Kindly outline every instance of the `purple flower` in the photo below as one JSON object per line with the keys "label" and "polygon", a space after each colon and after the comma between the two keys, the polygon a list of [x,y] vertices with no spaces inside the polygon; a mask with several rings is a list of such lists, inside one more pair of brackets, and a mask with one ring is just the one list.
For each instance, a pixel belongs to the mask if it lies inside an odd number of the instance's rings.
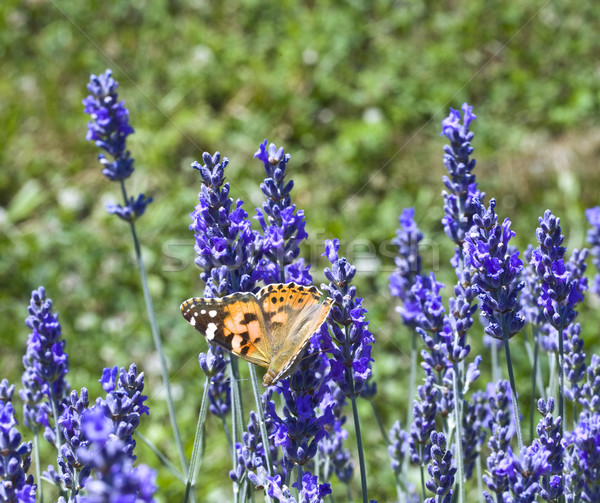
{"label": "purple flower", "polygon": [[278,474],[272,477],[266,477],[268,480],[268,487],[267,492],[270,498],[274,498],[274,501],[281,503],[323,503],[325,496],[331,493],[330,484],[319,484],[317,476],[305,471],[302,475],[302,485],[299,489],[298,482],[291,485],[299,490],[298,501],[293,497],[291,491],[286,485],[282,484],[281,478]]}
{"label": "purple flower", "polygon": [[35,502],[36,486],[32,475],[27,475],[31,462],[32,442],[21,442],[21,436],[16,427],[17,423],[13,406],[11,402],[14,386],[9,386],[7,381],[3,380],[1,386],[3,392],[0,401],[0,502],[18,502],[31,503]]}
{"label": "purple flower", "polygon": [[[600,270],[600,207],[596,206],[596,207],[587,209],[585,213],[591,227],[588,231],[587,236],[587,240],[591,246],[591,252],[593,259],[593,263],[597,270]],[[591,290],[595,294],[600,295],[600,274],[597,273],[594,278]]]}
{"label": "purple flower", "polygon": [[585,377],[586,373],[586,355],[583,350],[584,348],[584,342],[581,336],[581,328],[579,323],[574,323],[567,328],[564,332],[564,366],[565,376],[570,385],[570,387],[564,389],[566,399],[576,403],[579,399],[581,390],[579,384]]}
{"label": "purple flower", "polygon": [[[235,452],[238,458],[237,471],[230,471],[229,475],[232,480],[236,482],[240,482],[245,472],[250,480],[256,487],[262,488],[268,484],[267,478],[268,474],[264,446],[261,435],[258,417],[254,411],[251,411],[247,430],[242,433],[242,441],[235,444]],[[265,417],[265,424],[269,440],[270,458],[273,465],[273,472],[276,472],[278,452],[274,440],[276,433],[273,419],[268,413]],[[274,388],[269,388],[262,397],[263,402],[269,403]]]}
{"label": "purple flower", "polygon": [[[268,148],[266,138],[253,156],[263,162],[266,177],[260,187],[267,200],[262,204],[262,209],[257,209],[257,217],[264,235],[262,252],[263,258],[259,265],[261,275],[266,284],[294,281],[302,285],[312,285],[312,278],[308,271],[310,267],[295,261],[300,253],[299,244],[309,236],[305,231],[305,223],[304,212],[300,210],[296,211],[296,206],[291,203],[290,192],[294,185],[292,180],[285,182],[287,164],[291,158],[290,154],[285,154],[283,147],[278,149],[272,142]],[[292,271],[289,270],[295,262],[295,266]]]}
{"label": "purple flower", "polygon": [[80,447],[77,451],[77,455],[91,471],[92,475],[86,482],[85,487],[87,494],[79,499],[82,503],[98,503],[123,502],[150,503],[154,501],[153,495],[156,491],[155,479],[157,474],[145,465],[133,466],[134,458],[129,455],[129,446],[116,436],[111,433],[112,429],[107,425],[106,416],[95,411],[88,411],[84,416],[84,430],[92,434],[92,438],[87,446]]}
{"label": "purple flower", "polygon": [[589,365],[587,368],[586,381],[580,389],[579,398],[579,402],[585,411],[597,415],[600,410],[600,356],[597,354],[593,354]]}
{"label": "purple flower", "polygon": [[118,83],[113,79],[111,70],[106,70],[104,74],[91,76],[87,87],[91,94],[83,100],[84,112],[90,115],[91,120],[88,124],[87,140],[95,141],[96,145],[107,152],[115,160],[109,161],[103,153],[98,156],[103,168],[103,174],[113,181],[120,181],[129,177],[133,171],[133,161],[130,157],[130,153],[126,149],[126,137],[134,132],[129,123],[129,113],[123,102],[119,102],[117,91]]}
{"label": "purple flower", "polygon": [[237,291],[250,291],[254,288],[256,274],[253,262],[255,255],[260,252],[259,236],[251,230],[247,214],[242,208],[243,202],[239,200],[235,203],[229,196],[230,185],[225,182],[224,168],[230,163],[226,157],[222,161],[218,152],[212,156],[205,152],[203,156],[204,166],[195,161],[191,166],[201,172],[202,184],[199,196],[199,203],[191,214],[192,222],[190,228],[195,234],[195,250],[197,254],[195,262],[202,270],[200,277],[206,283],[204,297],[221,297]]}
{"label": "purple flower", "polygon": [[106,208],[109,214],[115,214],[124,221],[131,222],[140,217],[145,212],[147,205],[153,201],[152,197],[146,198],[144,194],[139,194],[137,199],[130,197],[127,205],[123,206],[119,204],[107,203]]}
{"label": "purple flower", "polygon": [[[374,338],[368,330],[368,323],[365,318],[366,310],[362,306],[363,299],[356,297],[356,287],[350,284],[356,272],[356,268],[349,263],[344,257],[339,258],[339,240],[325,241],[325,254],[329,260],[333,259],[331,268],[325,268],[324,273],[330,284],[322,286],[334,303],[328,318],[335,344],[328,344],[330,353],[333,357],[330,361],[332,378],[349,398],[359,396],[364,384],[371,374],[371,349]],[[327,326],[323,324],[322,329],[323,338],[328,339]]]}
{"label": "purple flower", "polygon": [[497,339],[510,338],[520,332],[525,322],[524,316],[517,312],[519,307],[517,296],[525,285],[519,279],[523,264],[518,257],[520,252],[509,250],[509,240],[516,235],[510,228],[511,222],[507,219],[499,226],[495,209],[496,201],[491,199],[488,211],[478,200],[474,203],[477,210],[473,217],[474,225],[466,236],[463,250],[466,264],[470,267],[473,275],[473,282],[481,300],[482,316],[489,322],[484,332]]}
{"label": "purple flower", "polygon": [[583,300],[582,291],[585,285],[581,283],[581,278],[575,266],[566,267],[563,259],[566,248],[561,246],[564,238],[561,232],[560,219],[552,215],[551,211],[547,209],[543,217],[539,218],[540,227],[536,231],[539,247],[533,251],[531,262],[542,283],[542,291],[537,303],[542,306],[545,318],[556,330],[563,330],[572,323],[576,316],[575,305]]}
{"label": "purple flower", "polygon": [[476,117],[472,112],[472,107],[464,102],[462,109],[464,116],[463,125],[460,124],[460,112],[451,108],[450,115],[442,121],[442,135],[446,136],[451,144],[444,147],[444,156],[443,161],[450,176],[443,176],[443,182],[447,190],[443,190],[444,206],[444,215],[442,222],[445,232],[456,245],[460,248],[473,222],[473,216],[476,211],[475,200],[483,201],[485,194],[479,191],[472,172],[477,162],[469,157],[473,151],[471,144],[474,134],[469,131],[470,124]]}
{"label": "purple flower", "polygon": [[[334,417],[332,411],[333,405],[321,405],[325,394],[329,391],[328,382],[330,378],[327,372],[327,358],[321,353],[319,341],[314,337],[311,346],[300,361],[298,369],[289,380],[283,380],[276,390],[283,398],[283,417],[278,416],[273,401],[267,401],[269,416],[273,419],[275,427],[275,445],[281,447],[284,455],[285,468],[288,472],[296,465],[304,466],[316,454],[319,442],[327,435],[326,428],[334,422]],[[320,407],[322,409],[320,415],[315,411]]]}
{"label": "purple flower", "polygon": [[231,407],[231,391],[228,374],[226,369],[230,358],[226,352],[221,348],[217,346],[209,345],[208,352],[199,354],[199,363],[202,370],[209,379],[209,387],[208,391],[209,401],[209,411],[216,416],[224,419],[229,412]]}
{"label": "purple flower", "polygon": [[[80,448],[88,445],[88,439],[82,428],[82,416],[89,408],[89,398],[87,388],[82,388],[79,395],[76,390],[72,390],[69,398],[62,413],[58,419],[58,424],[62,442],[57,456],[58,472],[50,465],[44,476],[54,481],[56,485],[70,491],[75,497],[85,484],[90,474],[90,470],[80,458],[78,453]],[[47,428],[45,436],[52,443],[56,442],[53,430]]]}
{"label": "purple flower", "polygon": [[472,477],[475,464],[477,457],[480,456],[482,446],[485,440],[487,433],[485,426],[489,420],[488,416],[489,412],[486,406],[487,398],[484,392],[479,391],[473,394],[471,401],[465,401],[463,406],[464,410],[462,419],[463,433],[462,441],[465,479],[468,480]]}
{"label": "purple flower", "polygon": [[[414,217],[415,212],[414,208],[406,208],[402,212],[399,218],[400,226],[396,232],[396,238],[392,239],[392,243],[398,246],[398,254],[395,258],[396,270],[389,276],[389,285],[392,296],[398,297],[404,304],[408,300],[411,292],[411,288],[417,276],[421,275],[421,258],[418,251],[419,242],[422,240],[423,236],[416,224]],[[411,326],[410,319],[403,316],[404,323]]]}
{"label": "purple flower", "polygon": [[94,409],[100,409],[104,415],[113,421],[113,434],[122,440],[128,454],[134,459],[133,452],[136,443],[133,439],[133,434],[138,426],[142,415],[149,414],[149,408],[143,403],[148,397],[142,394],[144,387],[144,373],[137,374],[137,368],[135,364],[131,364],[128,371],[124,368],[120,369],[118,382],[111,377],[115,369],[104,369],[103,376],[100,381],[107,395],[105,400],[99,398],[96,402]]}
{"label": "purple flower", "polygon": [[416,464],[424,464],[430,460],[431,438],[431,434],[435,429],[435,420],[438,407],[439,391],[435,384],[435,378],[432,376],[428,376],[424,384],[417,387],[417,398],[414,402],[413,423],[410,430],[410,438],[409,442],[412,462]]}
{"label": "purple flower", "polygon": [[396,421],[389,432],[389,439],[388,454],[390,458],[391,467],[395,475],[399,476],[402,469],[402,465],[408,445],[408,441],[409,435],[402,429],[399,421]]}
{"label": "purple flower", "polygon": [[539,422],[536,429],[540,445],[548,452],[548,462],[550,466],[549,474],[558,475],[562,473],[563,469],[563,465],[562,458],[564,449],[561,443],[562,437],[560,426],[562,420],[559,416],[556,420],[553,416],[554,406],[554,399],[550,397],[547,402],[543,399],[538,400],[538,409],[542,417]]}
{"label": "purple flower", "polygon": [[327,426],[328,436],[322,438],[318,445],[322,459],[326,459],[325,465],[328,469],[324,474],[326,480],[330,480],[332,473],[343,483],[348,484],[352,480],[354,468],[351,459],[350,453],[344,444],[348,437],[348,433],[343,427],[347,418],[343,414],[343,409],[346,404],[346,396],[339,386],[332,381],[329,385],[329,391],[323,396],[320,407],[323,409],[330,408],[334,417],[333,423]]}
{"label": "purple flower", "polygon": [[569,464],[576,464],[581,471],[581,477],[584,482],[582,490],[583,496],[582,501],[600,501],[600,415],[586,411],[580,414],[579,420],[575,428],[571,434],[566,436],[567,450],[568,454],[567,458],[572,458]]}
{"label": "purple flower", "polygon": [[102,172],[109,180],[120,182],[124,198],[125,205],[110,203],[106,205],[107,211],[130,223],[141,216],[152,201],[151,197],[147,198],[144,194],[140,194],[136,197],[128,197],[124,185],[124,180],[131,176],[134,170],[134,161],[126,147],[127,137],[135,131],[129,124],[129,112],[122,101],[118,101],[117,87],[118,83],[113,79],[111,70],[106,70],[104,74],[91,76],[87,87],[91,94],[83,100],[84,112],[90,115],[91,119],[88,123],[87,139],[95,142],[97,146],[108,154],[100,153],[98,159],[103,168]]}
{"label": "purple flower", "polygon": [[424,503],[450,503],[452,500],[452,488],[457,468],[452,463],[452,454],[450,450],[446,450],[446,439],[444,434],[432,431],[430,436],[431,444],[431,462],[427,465],[427,469],[430,479],[425,483],[428,490],[434,493],[436,497],[427,498]]}
{"label": "purple flower", "polygon": [[[489,383],[487,393],[490,407],[489,426],[492,434],[487,445],[491,452],[486,461],[488,473],[483,475],[483,480],[490,490],[497,495],[497,501],[502,501],[502,496],[508,487],[508,480],[505,471],[501,469],[510,446],[510,440],[514,432],[511,422],[512,415],[510,411],[511,401],[510,387],[508,381],[502,380],[496,383],[495,387]],[[494,501],[488,493],[484,491],[486,501]]]}
{"label": "purple flower", "polygon": [[41,426],[50,427],[49,419],[52,415],[52,407],[49,405],[53,402],[59,414],[61,410],[61,403],[70,388],[64,377],[69,370],[68,355],[64,352],[65,342],[61,337],[61,327],[58,321],[58,316],[52,313],[52,299],[46,299],[45,289],[41,287],[32,292],[30,303],[28,309],[29,315],[24,322],[32,331],[28,338],[26,354],[23,358],[25,370],[22,377],[23,388],[19,394],[24,403],[24,424],[34,432]]}
{"label": "purple flower", "polygon": [[536,501],[536,497],[541,491],[541,487],[539,481],[540,477],[551,473],[552,469],[549,462],[550,452],[546,450],[543,446],[536,441],[532,445],[524,447],[519,457],[514,456],[509,446],[506,455],[499,464],[497,470],[498,474],[507,478],[515,503],[532,503]]}

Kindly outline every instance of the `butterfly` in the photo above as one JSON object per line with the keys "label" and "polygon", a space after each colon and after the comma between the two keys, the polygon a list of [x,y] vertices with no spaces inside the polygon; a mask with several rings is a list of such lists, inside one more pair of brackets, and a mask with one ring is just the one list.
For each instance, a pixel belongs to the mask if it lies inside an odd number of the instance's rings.
{"label": "butterfly", "polygon": [[329,298],[320,303],[322,294],[315,286],[309,287],[289,283],[287,284],[271,284],[263,288],[256,294],[245,292],[236,293],[220,298],[203,298],[195,297],[181,303],[181,312],[188,323],[202,333],[208,341],[249,362],[268,369],[263,381],[264,386],[273,385],[292,374],[311,337],[319,328],[325,320],[334,302]]}

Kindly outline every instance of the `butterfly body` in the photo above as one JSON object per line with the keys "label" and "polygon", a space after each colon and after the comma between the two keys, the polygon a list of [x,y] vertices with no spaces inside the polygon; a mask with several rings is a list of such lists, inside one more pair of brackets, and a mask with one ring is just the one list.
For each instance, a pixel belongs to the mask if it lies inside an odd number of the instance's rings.
{"label": "butterfly body", "polygon": [[208,341],[217,345],[239,357],[267,369],[263,383],[264,387],[270,385],[290,375],[309,342],[312,335],[326,319],[333,301],[328,298],[321,302],[322,293],[315,287],[306,287],[293,283],[268,285],[255,294],[243,292],[233,294],[220,298],[192,298],[182,303],[181,310],[184,317],[190,324],[204,335]]}

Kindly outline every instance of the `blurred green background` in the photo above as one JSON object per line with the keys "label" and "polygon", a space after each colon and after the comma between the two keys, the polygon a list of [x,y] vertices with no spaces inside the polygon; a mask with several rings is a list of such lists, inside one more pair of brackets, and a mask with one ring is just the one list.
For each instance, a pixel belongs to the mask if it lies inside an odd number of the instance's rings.
{"label": "blurred green background", "polygon": [[[137,164],[127,189],[152,195],[155,201],[137,224],[172,378],[182,432],[190,454],[203,381],[196,357],[206,344],[179,316],[179,302],[203,291],[194,259],[188,216],[197,201],[199,178],[189,165],[205,151],[219,151],[232,160],[226,172],[235,198],[242,198],[251,216],[263,200],[258,186],[265,174],[261,163],[251,158],[264,137],[293,155],[287,172],[296,183],[292,199],[306,214],[309,239],[303,253],[314,265],[315,284],[323,281],[322,240],[339,237],[343,253],[358,264],[359,296],[364,297],[376,341],[374,372],[380,391],[376,402],[387,428],[406,415],[406,385],[397,377],[408,374],[408,335],[399,322],[386,286],[395,253],[390,243],[402,208],[415,205],[417,222],[425,233],[424,266],[450,284],[452,247],[441,229],[442,147],[440,120],[467,100],[479,118],[472,124],[479,188],[498,200],[499,218],[510,217],[521,249],[534,240],[537,219],[548,207],[561,218],[568,249],[583,247],[586,233],[585,208],[599,204],[600,8],[596,3],[528,0],[521,2],[356,1],[94,1],[4,0],[0,6],[0,123],[0,265],[1,375],[18,384],[28,331],[23,323],[31,290],[44,284],[60,315],[71,363],[70,383],[75,388],[88,385],[92,397],[102,393],[97,381],[103,367],[134,362],[145,372],[151,417],[142,420],[141,431],[166,451],[173,453],[157,358],[154,352],[127,225],[105,213],[105,202],[120,202],[119,187],[102,177],[94,144],[85,141],[87,120],[81,105],[89,75],[112,68],[136,132],[127,143]],[[210,418],[207,451],[199,479],[204,501],[228,501],[230,490],[226,445],[218,422]],[[390,502],[395,495],[386,451],[367,403],[360,408],[365,432],[372,498]],[[581,314],[588,353],[598,350],[597,299],[589,295]],[[529,368],[520,340],[514,340],[520,394],[529,396]],[[161,502],[180,497],[181,486],[160,470]],[[158,468],[155,458],[140,445],[138,455],[146,463]],[[479,325],[472,330],[473,355],[481,349]],[[485,352],[482,367],[490,365]]]}

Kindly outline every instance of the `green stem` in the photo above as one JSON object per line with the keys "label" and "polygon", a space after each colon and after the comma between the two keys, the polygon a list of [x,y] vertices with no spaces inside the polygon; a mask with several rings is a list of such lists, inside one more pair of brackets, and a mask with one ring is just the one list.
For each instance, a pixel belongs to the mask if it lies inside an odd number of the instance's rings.
{"label": "green stem", "polygon": [[530,407],[530,442],[533,441],[534,435],[534,427],[535,395],[536,383],[538,375],[539,351],[539,342],[537,338],[539,335],[539,331],[534,328],[532,331],[533,351],[532,385],[531,390],[532,388]]}
{"label": "green stem", "polygon": [[491,345],[491,351],[492,373],[492,379],[494,383],[498,382],[501,378],[501,374],[500,369],[498,358],[498,349],[495,340],[492,340]]}
{"label": "green stem", "polygon": [[456,478],[458,485],[458,499],[459,503],[463,503],[465,495],[464,478],[464,465],[462,441],[462,383],[458,373],[458,365],[454,363],[453,379],[454,395],[455,428],[456,432],[455,439],[455,449],[456,453],[455,460],[457,468],[457,478]]}
{"label": "green stem", "polygon": [[482,475],[481,452],[480,450],[479,454],[476,459],[476,465],[477,483],[478,495],[479,503],[484,503],[483,494]]}
{"label": "green stem", "polygon": [[[413,421],[413,403],[415,398],[416,386],[417,344],[417,335],[416,331],[413,331],[412,336],[410,360],[409,394],[408,401],[406,427],[409,428]],[[409,450],[406,449],[402,463],[402,472],[406,473],[408,468],[409,460]]]}
{"label": "green stem", "polygon": [[[237,357],[233,356],[230,359],[231,384],[232,416],[232,430],[233,452],[233,471],[237,473],[238,463],[238,459],[235,450],[235,445],[242,440],[242,429],[243,407],[241,398],[239,370]],[[239,502],[243,495],[240,489],[240,483],[233,481],[234,502]]]}
{"label": "green stem", "polygon": [[564,414],[564,359],[564,323],[562,319],[558,331],[558,383],[559,387],[558,394],[558,414],[561,418],[560,427],[560,437],[563,437],[565,417]]}
{"label": "green stem", "polygon": [[365,463],[362,440],[357,405],[354,387],[354,381],[349,369],[346,369],[346,376],[349,388],[352,406],[355,430],[356,434],[358,455],[359,457],[359,462],[363,503],[368,503],[367,488],[367,484]]}
{"label": "green stem", "polygon": [[228,444],[230,454],[233,458],[234,452],[233,445],[225,417],[222,417],[221,420],[222,420],[222,424],[224,431]]}
{"label": "green stem", "polygon": [[425,498],[425,476],[424,471],[423,450],[423,445],[419,443],[419,447],[420,469],[420,475],[421,485],[422,499],[424,502]]}
{"label": "green stem", "polygon": [[520,413],[516,390],[514,375],[511,358],[509,344],[509,333],[506,321],[506,317],[502,314],[502,322],[504,347],[508,373],[510,382],[514,416],[519,452],[521,452],[523,448],[523,441],[520,420]]}
{"label": "green stem", "polygon": [[[159,356],[163,385],[166,393],[166,397],[169,415],[177,449],[183,471],[187,472],[187,463],[182,441],[176,418],[175,410],[169,381],[169,377],[155,313],[152,300],[150,293],[145,267],[142,259],[140,246],[133,220],[129,223],[134,244],[135,254],[142,285],[143,293],[155,348]],[[123,179],[120,183],[125,205],[128,205],[128,198]]]}
{"label": "green stem", "polygon": [[34,432],[33,450],[34,452],[34,458],[36,466],[36,481],[38,482],[38,486],[37,495],[39,498],[40,503],[44,503],[43,484],[42,485],[41,471],[38,440],[39,438],[37,429]]}
{"label": "green stem", "polygon": [[252,385],[255,401],[256,410],[258,417],[261,436],[264,448],[265,459],[269,476],[273,476],[273,469],[271,461],[270,446],[268,435],[266,428],[264,409],[261,399],[261,395],[258,386],[258,381],[254,364],[248,363],[250,374],[250,378]]}
{"label": "green stem", "polygon": [[186,481],[186,487],[184,497],[184,503],[188,502],[192,488],[194,487],[199,469],[202,461],[204,430],[203,428],[205,423],[209,400],[208,398],[209,380],[207,376],[204,385],[204,390],[199,414],[197,424],[192,453],[190,461],[189,469]]}
{"label": "green stem", "polygon": [[181,482],[185,485],[185,479],[172,462],[160,451],[156,445],[141,433],[137,430],[134,435],[141,440],[146,446],[150,448],[157,457],[163,466],[175,477]]}

